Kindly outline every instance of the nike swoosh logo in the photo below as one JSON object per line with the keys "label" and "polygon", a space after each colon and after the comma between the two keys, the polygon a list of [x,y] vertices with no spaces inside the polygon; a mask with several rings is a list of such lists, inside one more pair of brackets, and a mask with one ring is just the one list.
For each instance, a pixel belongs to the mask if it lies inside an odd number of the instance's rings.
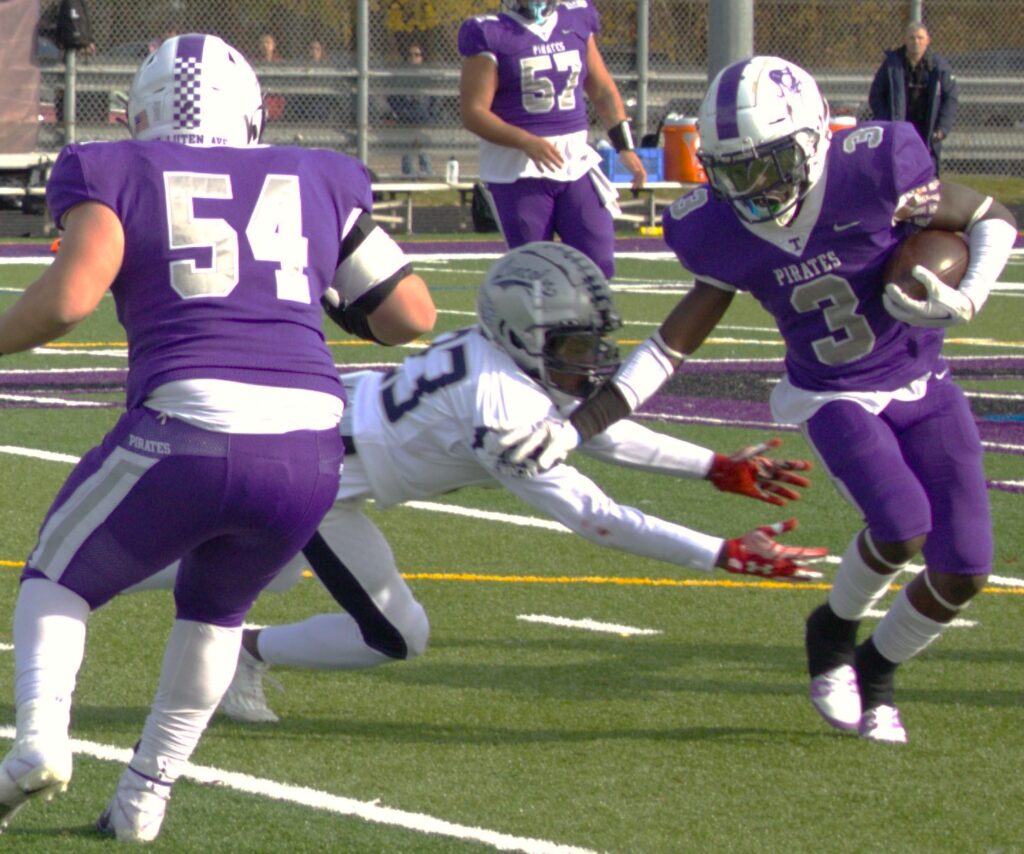
{"label": "nike swoosh logo", "polygon": [[834,224],[833,228],[835,232],[842,232],[847,230],[860,224],[860,220],[842,224]]}
{"label": "nike swoosh logo", "polygon": [[949,372],[948,367],[940,373],[933,373],[933,380],[941,380],[947,376]]}

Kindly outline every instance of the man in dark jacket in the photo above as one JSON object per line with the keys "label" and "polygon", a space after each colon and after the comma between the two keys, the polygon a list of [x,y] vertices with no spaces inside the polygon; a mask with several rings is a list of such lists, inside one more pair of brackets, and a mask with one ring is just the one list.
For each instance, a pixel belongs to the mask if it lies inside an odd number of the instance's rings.
{"label": "man in dark jacket", "polygon": [[912,123],[928,147],[938,175],[942,142],[950,134],[955,118],[958,100],[957,81],[948,62],[929,48],[930,36],[925,26],[919,22],[913,22],[906,28],[904,46],[886,52],[885,58],[875,75],[870,89],[869,103],[874,119],[894,121],[904,120]]}

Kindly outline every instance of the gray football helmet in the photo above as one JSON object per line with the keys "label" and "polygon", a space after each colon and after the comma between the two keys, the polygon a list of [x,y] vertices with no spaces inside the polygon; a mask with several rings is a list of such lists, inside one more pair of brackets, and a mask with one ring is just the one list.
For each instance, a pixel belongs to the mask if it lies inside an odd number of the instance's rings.
{"label": "gray football helmet", "polygon": [[617,345],[605,337],[623,325],[614,305],[610,288],[602,272],[588,256],[564,244],[552,242],[533,242],[509,251],[490,268],[481,287],[477,307],[479,323],[485,335],[509,355],[520,368],[549,392],[585,397],[616,371],[620,361]]}

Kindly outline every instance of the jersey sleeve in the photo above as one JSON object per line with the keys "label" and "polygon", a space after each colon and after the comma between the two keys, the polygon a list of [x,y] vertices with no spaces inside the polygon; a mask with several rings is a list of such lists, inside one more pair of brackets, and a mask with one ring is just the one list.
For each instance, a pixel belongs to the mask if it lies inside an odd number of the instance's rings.
{"label": "jersey sleeve", "polygon": [[894,122],[886,126],[887,131],[892,134],[891,149],[893,182],[896,195],[902,195],[935,179],[935,169],[929,152],[913,125],[907,122]]}
{"label": "jersey sleeve", "polygon": [[713,451],[660,432],[655,431],[633,421],[623,420],[611,425],[604,431],[582,444],[579,450],[587,455],[603,461],[650,473],[697,479],[705,477],[715,456]]}
{"label": "jersey sleeve", "polygon": [[503,486],[518,497],[562,524],[574,533],[600,546],[618,549],[636,555],[708,572],[712,571],[723,540],[650,515],[636,508],[620,504],[604,493],[596,483],[571,466],[562,463],[546,472],[530,477],[512,477],[500,473],[495,476]]}
{"label": "jersey sleeve", "polygon": [[459,54],[464,57],[468,58],[484,53],[492,52],[487,40],[483,25],[483,17],[474,17],[464,21],[459,29],[457,45]]}
{"label": "jersey sleeve", "polygon": [[87,164],[81,154],[81,149],[79,145],[72,144],[65,147],[56,160],[47,185],[46,196],[47,205],[57,226],[62,228],[62,217],[69,210],[78,204],[89,201],[99,201],[116,210],[116,201],[111,192],[104,190],[107,185],[90,180]]}

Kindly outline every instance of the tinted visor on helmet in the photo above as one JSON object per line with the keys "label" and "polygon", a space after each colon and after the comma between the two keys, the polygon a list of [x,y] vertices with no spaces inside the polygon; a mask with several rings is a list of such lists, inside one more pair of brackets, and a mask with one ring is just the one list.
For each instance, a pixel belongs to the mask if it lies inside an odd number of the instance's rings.
{"label": "tinted visor on helmet", "polygon": [[544,361],[548,379],[559,389],[575,397],[587,397],[617,370],[620,363],[619,348],[615,342],[607,340],[594,330],[578,330],[550,331],[545,338]]}
{"label": "tinted visor on helmet", "polygon": [[780,215],[794,205],[801,195],[801,186],[807,179],[808,174],[806,149],[797,142],[796,134],[756,148],[752,151],[715,157],[702,151],[698,155],[715,190],[733,202],[745,203],[748,210],[767,219]]}

